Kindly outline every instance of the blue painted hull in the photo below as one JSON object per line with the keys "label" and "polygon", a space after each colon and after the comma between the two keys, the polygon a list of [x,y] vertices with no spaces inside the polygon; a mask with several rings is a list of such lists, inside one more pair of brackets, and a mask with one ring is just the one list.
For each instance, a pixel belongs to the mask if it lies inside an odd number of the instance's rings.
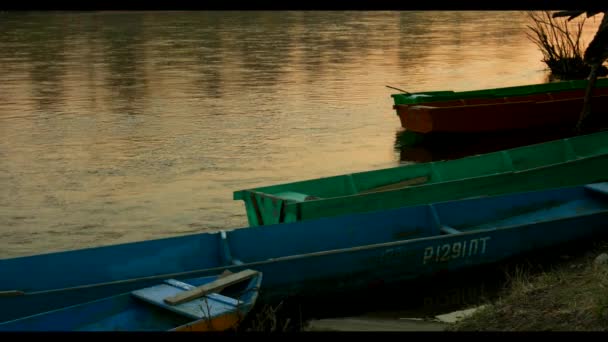
{"label": "blue painted hull", "polygon": [[0,297],[0,321],[12,319],[121,293],[148,286],[161,279],[171,278],[180,279],[216,274],[226,269],[238,271],[249,267],[265,274],[260,299],[272,301],[287,295],[301,294],[310,295],[361,289],[377,283],[387,284],[488,263],[497,262],[522,253],[607,233],[608,206],[607,183],[600,183],[594,190],[584,186],[462,200],[299,222],[193,235],[72,251],[0,260],[0,291],[19,290],[27,294],[13,297]]}
{"label": "blue painted hull", "polygon": [[[218,304],[209,298],[209,309],[201,308],[205,314],[204,318],[199,319],[186,316],[156,305],[152,304],[134,296],[130,292],[64,308],[34,315],[6,322],[0,324],[0,331],[193,331],[197,329],[201,331],[211,331],[217,328],[221,329],[233,327],[225,323],[238,322],[251,310],[256,301],[258,295],[257,291],[261,284],[262,275],[259,274],[248,281],[234,285],[222,291],[223,295],[240,300],[241,304],[234,306],[220,304],[218,309],[213,310],[210,306]],[[185,283],[195,287],[210,283],[219,277],[212,276],[189,279],[185,279]],[[153,290],[146,293],[162,293],[161,291]],[[196,303],[191,305],[200,305]]]}

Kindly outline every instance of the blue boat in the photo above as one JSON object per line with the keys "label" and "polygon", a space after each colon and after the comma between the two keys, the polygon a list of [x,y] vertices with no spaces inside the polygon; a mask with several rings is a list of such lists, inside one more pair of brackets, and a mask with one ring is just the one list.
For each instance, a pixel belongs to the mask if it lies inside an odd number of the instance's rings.
{"label": "blue boat", "polygon": [[608,232],[608,183],[596,183],[587,185],[458,200],[297,222],[199,234],[0,260],[0,322],[152,286],[167,278],[179,280],[221,273],[226,270],[234,272],[250,269],[263,273],[264,278],[258,301],[272,303],[290,296],[326,295],[336,292],[365,289],[371,286],[396,284],[417,278],[503,261],[508,258],[585,238],[594,238]]}
{"label": "blue boat", "polygon": [[252,270],[246,270],[241,272],[224,276],[211,276],[188,279],[183,282],[170,278],[157,285],[106,298],[34,315],[6,322],[0,324],[0,331],[202,331],[224,331],[237,328],[256,303],[263,274]]}

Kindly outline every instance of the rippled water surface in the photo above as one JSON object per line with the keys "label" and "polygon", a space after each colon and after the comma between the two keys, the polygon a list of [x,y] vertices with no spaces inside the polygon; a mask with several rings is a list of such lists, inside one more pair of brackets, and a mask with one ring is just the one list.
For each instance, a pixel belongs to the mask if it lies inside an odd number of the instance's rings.
{"label": "rippled water surface", "polygon": [[0,244],[0,258],[245,226],[246,218],[243,204],[232,199],[233,190],[399,165],[404,162],[394,147],[400,124],[392,109],[389,85],[410,91],[439,90],[466,90],[546,82],[547,75],[540,51],[526,36],[526,19],[523,12],[338,12],[182,12],[0,13]]}

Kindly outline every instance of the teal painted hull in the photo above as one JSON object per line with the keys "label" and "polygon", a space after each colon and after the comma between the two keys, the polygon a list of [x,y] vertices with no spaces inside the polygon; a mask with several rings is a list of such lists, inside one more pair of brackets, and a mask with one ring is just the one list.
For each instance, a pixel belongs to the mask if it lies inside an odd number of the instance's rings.
{"label": "teal painted hull", "polygon": [[451,272],[502,261],[508,258],[583,239],[606,236],[608,232],[608,183],[451,201],[292,223],[230,230],[71,251],[0,260],[0,291],[22,291],[21,295],[0,298],[0,322],[94,300],[154,285],[166,278],[182,279],[217,274],[225,270],[236,271],[251,269],[264,273],[264,280],[259,294],[261,302],[276,303],[288,296],[316,296],[362,290],[382,284],[389,285],[446,272]]}
{"label": "teal painted hull", "polygon": [[405,165],[389,168],[247,189],[234,192],[234,200],[243,200],[249,225],[254,226],[294,222],[366,212],[480,196],[506,194],[519,191],[530,191],[559,186],[571,186],[608,180],[608,131],[584,135],[451,160]]}

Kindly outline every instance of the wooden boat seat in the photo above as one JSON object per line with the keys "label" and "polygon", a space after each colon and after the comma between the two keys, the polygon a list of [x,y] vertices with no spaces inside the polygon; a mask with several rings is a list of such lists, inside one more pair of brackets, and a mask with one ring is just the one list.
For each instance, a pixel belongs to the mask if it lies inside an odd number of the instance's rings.
{"label": "wooden boat seat", "polygon": [[445,234],[461,234],[462,232],[458,230],[448,226],[444,225],[442,225],[440,229],[440,233],[441,232]]}
{"label": "wooden boat seat", "polygon": [[162,284],[130,292],[134,297],[153,305],[193,319],[209,318],[232,309],[243,303],[236,299],[216,293],[209,293],[204,297],[200,297],[175,305],[171,305],[165,302],[166,298],[182,294],[197,288],[191,285],[173,279],[168,279]]}
{"label": "wooden boat seat", "polygon": [[603,182],[601,183],[589,184],[584,187],[584,188],[593,192],[596,193],[603,195],[608,195],[608,182]]}
{"label": "wooden boat seat", "polygon": [[185,292],[165,297],[163,302],[172,305],[176,305],[187,302],[200,297],[209,295],[220,291],[226,287],[256,276],[259,272],[250,269],[246,269],[237,273],[231,273],[221,276],[213,282],[202,285],[198,287],[194,287],[186,290]]}
{"label": "wooden boat seat", "polygon": [[283,192],[274,194],[274,196],[278,197],[282,199],[291,201],[300,202],[308,201],[313,200],[320,199],[320,197],[315,196],[301,193],[288,191],[289,192]]}
{"label": "wooden boat seat", "polygon": [[432,204],[428,204],[427,206],[430,212],[430,214],[432,218],[433,224],[432,223],[433,230],[433,234],[439,235],[444,234],[461,234],[462,232],[456,229],[441,223],[440,220],[438,213],[434,205]]}

